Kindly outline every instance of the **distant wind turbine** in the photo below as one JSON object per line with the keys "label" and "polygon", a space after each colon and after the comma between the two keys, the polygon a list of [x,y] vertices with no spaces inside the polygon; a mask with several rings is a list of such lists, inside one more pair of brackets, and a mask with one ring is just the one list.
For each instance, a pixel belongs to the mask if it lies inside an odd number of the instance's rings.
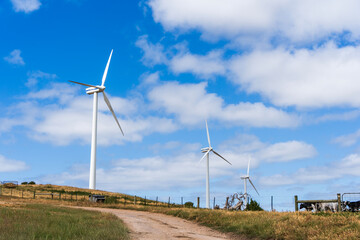
{"label": "distant wind turbine", "polygon": [[207,121],[205,121],[206,124],[207,136],[209,147],[203,148],[201,149],[202,153],[205,153],[201,159],[200,158],[200,163],[205,157],[207,158],[206,165],[206,204],[206,208],[210,208],[210,195],[209,176],[209,153],[212,152],[218,156],[231,165],[233,165],[232,164],[218,153],[212,149],[210,139],[209,133]]}
{"label": "distant wind turbine", "polygon": [[70,82],[78,84],[89,87],[90,88],[86,88],[86,93],[90,95],[92,94],[94,95],[93,102],[93,116],[92,129],[91,152],[90,174],[89,181],[89,189],[96,189],[96,156],[97,134],[97,123],[98,101],[98,93],[102,92],[103,94],[104,100],[113,116],[123,136],[124,134],[122,130],[117,118],[111,105],[110,102],[105,93],[105,86],[104,86],[109,66],[113,51],[112,49],[104,72],[102,79],[101,85],[93,85],[81,83],[80,82],[70,81]]}
{"label": "distant wind turbine", "polygon": [[247,171],[247,175],[243,176],[241,176],[241,180],[242,178],[244,181],[244,189],[245,205],[245,209],[248,203],[247,185],[247,179],[253,187],[257,193],[259,195],[260,195],[252,182],[249,175],[250,161],[251,158],[249,158]]}

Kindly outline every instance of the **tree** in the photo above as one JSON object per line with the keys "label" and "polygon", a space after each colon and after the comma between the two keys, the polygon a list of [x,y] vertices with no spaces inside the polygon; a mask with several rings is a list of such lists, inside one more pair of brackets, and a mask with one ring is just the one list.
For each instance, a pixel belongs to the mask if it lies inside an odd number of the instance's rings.
{"label": "tree", "polygon": [[264,210],[260,207],[259,203],[252,199],[250,199],[250,203],[248,204],[247,205],[245,211],[262,211]]}

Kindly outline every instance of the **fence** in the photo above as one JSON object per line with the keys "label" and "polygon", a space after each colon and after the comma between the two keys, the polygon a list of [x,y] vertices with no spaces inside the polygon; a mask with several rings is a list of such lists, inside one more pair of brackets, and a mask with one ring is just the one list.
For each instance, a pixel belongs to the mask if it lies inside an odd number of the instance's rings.
{"label": "fence", "polygon": [[356,193],[343,193],[342,195],[342,199],[343,203],[345,201],[355,202],[353,201],[359,201],[360,199],[360,192]]}
{"label": "fence", "polygon": [[338,212],[342,211],[341,206],[341,195],[339,192],[337,195],[337,199],[329,200],[298,200],[298,196],[296,195],[294,196],[295,200],[295,211],[299,211],[298,206],[299,203],[335,203],[333,202],[338,203]]}

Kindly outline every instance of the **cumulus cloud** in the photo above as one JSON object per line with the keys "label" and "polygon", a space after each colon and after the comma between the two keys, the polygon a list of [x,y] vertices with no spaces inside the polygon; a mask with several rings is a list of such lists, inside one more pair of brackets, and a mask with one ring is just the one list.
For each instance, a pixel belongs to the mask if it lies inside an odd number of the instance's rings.
{"label": "cumulus cloud", "polygon": [[31,12],[39,9],[41,5],[41,2],[38,0],[11,0],[13,7],[16,12],[22,12],[29,13]]}
{"label": "cumulus cloud", "polygon": [[264,185],[274,186],[277,185],[305,184],[313,184],[340,178],[353,176],[360,177],[360,155],[356,154],[351,154],[339,161],[333,162],[327,165],[319,166],[314,166],[305,168],[301,168],[297,171],[292,174],[287,175],[279,174],[274,175],[260,178],[260,183]]}
{"label": "cumulus cloud", "polygon": [[[78,88],[67,84],[52,83],[47,88],[37,91],[32,91],[21,98],[22,102],[11,107],[12,116],[3,118],[5,125],[0,128],[2,132],[8,131],[17,126],[24,126],[30,130],[29,137],[44,142],[50,142],[57,145],[67,145],[76,142],[83,144],[89,144],[91,137],[92,107],[92,96],[78,96]],[[125,137],[123,137],[106,105],[103,100],[99,97],[98,128],[98,144],[103,145],[123,144],[126,141],[141,141],[144,136],[154,133],[166,133],[175,131],[179,127],[170,119],[138,113],[139,105],[138,99],[127,99],[116,97],[108,96],[112,104],[114,110],[118,115],[119,121],[125,133]]]}
{"label": "cumulus cloud", "polygon": [[0,172],[13,172],[22,171],[28,169],[28,167],[25,162],[16,160],[13,160],[9,159],[2,155],[0,155]]}
{"label": "cumulus cloud", "polygon": [[22,57],[21,56],[21,51],[18,49],[16,49],[12,51],[9,55],[9,56],[4,57],[4,60],[11,64],[18,65],[25,65],[25,63]]}
{"label": "cumulus cloud", "polygon": [[167,82],[150,90],[148,96],[155,108],[162,109],[169,114],[175,114],[181,123],[191,125],[201,122],[206,118],[214,119],[230,123],[234,125],[242,125],[258,127],[295,127],[301,122],[297,116],[272,107],[267,107],[261,103],[257,103],[241,102],[237,104],[225,104],[223,99],[216,94],[212,93],[207,93],[206,88],[206,83],[192,84],[180,84],[177,82]]}
{"label": "cumulus cloud", "polygon": [[318,1],[304,0],[287,1],[279,0],[270,1],[262,0],[247,0],[243,1],[231,0],[199,0],[195,1],[187,0],[151,0],[147,3],[151,8],[153,12],[153,16],[155,21],[162,24],[167,31],[177,31],[186,32],[190,30],[197,30],[201,32],[204,38],[211,40],[218,38],[234,39],[243,37],[257,39],[264,37],[268,39],[275,37],[285,38],[293,42],[307,42],[329,37],[333,34],[341,34],[345,31],[350,31],[354,38],[358,38],[360,33],[359,29],[360,17],[356,10],[360,7],[360,3],[355,0],[346,0],[341,2],[334,0],[329,1],[325,0]]}
{"label": "cumulus cloud", "polygon": [[360,97],[358,93],[360,89],[358,82],[360,58],[360,47],[356,46],[348,46],[339,48],[332,43],[329,43],[322,47],[311,50],[307,49],[289,50],[280,48],[266,51],[259,50],[243,55],[234,57],[231,61],[230,70],[233,74],[232,81],[237,84],[250,93],[258,93],[265,97],[274,104],[280,106],[295,106],[301,108],[315,108],[341,106],[360,107]]}
{"label": "cumulus cloud", "polygon": [[[157,191],[183,188],[192,189],[204,185],[205,171],[204,173],[205,162],[198,164],[199,159],[201,158],[200,145],[196,143],[168,142],[169,143],[157,144],[152,147],[158,154],[144,158],[124,159],[120,159],[114,160],[109,168],[101,168],[97,170],[97,183],[100,188],[110,189],[116,191],[145,191],[149,189]],[[310,157],[312,153],[311,145],[300,142],[292,141],[288,142],[271,144],[262,142],[255,136],[251,135],[240,135],[235,139],[231,139],[214,149],[218,152],[232,163],[232,167],[212,153],[210,156],[210,170],[212,182],[216,182],[222,179],[239,175],[238,169],[247,169],[248,159],[252,158],[251,169],[258,167],[261,162],[271,162],[266,156],[275,156],[272,154],[265,155],[263,152],[275,146],[281,145],[284,151],[278,150],[276,154],[279,161],[284,161],[285,157],[289,161]],[[81,182],[86,185],[88,178],[88,166],[75,166],[68,171],[56,176],[46,176],[43,181],[61,184],[67,184],[71,183],[77,185]],[[297,143],[299,146],[296,151],[287,151],[287,147],[293,149]]]}

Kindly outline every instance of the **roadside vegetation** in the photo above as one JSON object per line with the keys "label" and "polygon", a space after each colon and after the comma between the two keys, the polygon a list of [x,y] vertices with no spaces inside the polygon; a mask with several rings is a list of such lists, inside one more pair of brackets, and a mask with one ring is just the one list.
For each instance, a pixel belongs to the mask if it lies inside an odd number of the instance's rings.
{"label": "roadside vegetation", "polygon": [[[67,200],[65,201],[45,199],[29,199],[13,198],[14,201],[22,202],[23,204],[36,202],[44,204],[82,206],[111,208],[128,209],[161,213],[178,217],[192,221],[226,233],[231,233],[236,237],[252,239],[282,239],[286,240],[301,239],[307,239],[311,240],[320,239],[328,240],[339,239],[360,239],[360,214],[348,212],[338,213],[322,213],[300,212],[273,212],[261,211],[261,207],[254,201],[249,206],[249,211],[236,211],[197,209],[193,207],[194,203],[186,202],[184,208],[180,205],[161,203],[156,207],[144,203],[139,199],[134,206],[133,196],[116,194],[106,194],[108,197],[105,203],[93,203],[86,200],[81,201]],[[53,190],[50,186],[44,185],[42,186],[35,186],[37,191],[45,190],[50,191],[63,190],[59,185]],[[85,189],[77,189],[65,188],[65,192],[76,191],[89,191]],[[124,196],[128,196],[128,200],[124,202]],[[0,219],[0,226],[3,224]],[[0,234],[0,239],[4,239]],[[116,197],[122,197],[121,199]]]}
{"label": "roadside vegetation", "polygon": [[87,211],[79,209],[73,209],[43,204],[12,204],[0,205],[0,240],[43,239],[129,239],[128,231],[120,219],[111,214],[106,214],[98,212]]}

